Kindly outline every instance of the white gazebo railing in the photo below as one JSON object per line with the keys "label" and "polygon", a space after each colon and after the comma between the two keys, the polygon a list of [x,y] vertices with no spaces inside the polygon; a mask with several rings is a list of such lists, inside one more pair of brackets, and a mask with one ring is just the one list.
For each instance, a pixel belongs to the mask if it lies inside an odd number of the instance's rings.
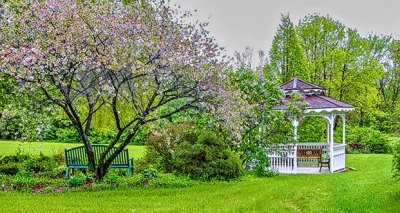
{"label": "white gazebo railing", "polygon": [[270,170],[271,169],[280,173],[293,173],[294,169],[298,167],[295,165],[296,153],[296,145],[294,144],[275,144],[270,147],[266,149],[266,153],[269,159],[270,166]]}
{"label": "white gazebo railing", "polygon": [[[330,157],[329,150],[329,144],[325,143],[299,143],[295,144],[291,143],[288,144],[275,144],[266,149],[266,153],[269,159],[270,169],[271,169],[280,173],[290,173],[294,174],[299,173],[319,173],[318,159],[312,158],[297,158],[297,149],[322,149],[322,154],[325,155],[331,159],[331,171],[337,171],[345,169],[345,150],[346,144],[333,143],[333,157]],[[326,169],[324,166],[325,172],[331,172]]]}
{"label": "white gazebo railing", "polygon": [[333,149],[333,156],[331,162],[331,166],[333,171],[343,170],[345,167],[345,152],[346,144],[334,144]]}

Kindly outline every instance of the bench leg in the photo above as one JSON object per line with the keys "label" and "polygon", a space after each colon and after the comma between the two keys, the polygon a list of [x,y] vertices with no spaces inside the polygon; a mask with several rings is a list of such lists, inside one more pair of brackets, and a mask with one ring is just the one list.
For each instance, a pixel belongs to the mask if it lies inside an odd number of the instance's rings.
{"label": "bench leg", "polygon": [[130,176],[131,174],[131,169],[132,168],[128,167],[126,172],[126,176]]}
{"label": "bench leg", "polygon": [[68,179],[69,175],[69,168],[67,166],[66,170],[65,179]]}

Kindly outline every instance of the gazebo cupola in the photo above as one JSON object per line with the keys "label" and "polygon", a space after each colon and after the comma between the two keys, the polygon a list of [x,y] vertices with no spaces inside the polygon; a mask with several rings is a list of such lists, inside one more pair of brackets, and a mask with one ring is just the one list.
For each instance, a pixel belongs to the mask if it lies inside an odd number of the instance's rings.
{"label": "gazebo cupola", "polygon": [[[324,118],[326,121],[327,126],[326,135],[326,143],[320,145],[328,155],[330,159],[330,172],[336,171],[344,169],[345,163],[345,148],[346,144],[345,139],[345,112],[354,110],[356,108],[349,104],[325,96],[325,90],[321,87],[298,78],[294,78],[289,81],[281,85],[280,88],[284,90],[285,96],[281,105],[274,107],[275,110],[286,110],[289,104],[292,100],[291,96],[295,93],[299,95],[307,104],[305,112],[305,116],[318,116]],[[341,143],[335,143],[333,135],[334,131],[334,123],[336,116],[340,116],[342,119],[342,125],[343,131]],[[300,146],[306,146],[311,144],[309,143],[298,143],[297,128],[299,123],[298,118],[292,118],[293,128],[293,135],[295,142],[294,146],[296,149]],[[294,164],[297,168],[297,159],[295,155],[295,160]]]}
{"label": "gazebo cupola", "polygon": [[296,93],[300,95],[308,105],[305,113],[316,112],[337,112],[350,111],[355,109],[355,107],[351,105],[325,96],[325,89],[319,86],[310,83],[298,78],[294,78],[289,81],[281,85],[280,87],[285,93],[284,103],[281,105],[274,108],[274,109],[285,110],[287,107],[287,103],[291,101],[291,94]]}

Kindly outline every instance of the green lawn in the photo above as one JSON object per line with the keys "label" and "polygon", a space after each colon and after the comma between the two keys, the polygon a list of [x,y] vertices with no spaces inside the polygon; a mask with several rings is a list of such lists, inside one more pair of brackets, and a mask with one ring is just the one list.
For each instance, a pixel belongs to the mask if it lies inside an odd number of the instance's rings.
{"label": "green lawn", "polygon": [[391,155],[360,155],[347,155],[347,164],[358,170],[341,173],[318,175],[282,175],[271,178],[246,178],[242,181],[227,183],[220,183],[213,185],[204,185],[185,188],[136,188],[112,191],[84,192],[71,192],[59,194],[0,193],[0,211],[5,212],[400,212],[400,182],[395,182],[391,177]]}
{"label": "green lawn", "polygon": [[[17,149],[20,148],[24,152],[31,153],[37,155],[41,152],[46,155],[53,155],[62,152],[66,149],[78,146],[81,146],[81,144],[64,143],[46,142],[27,142],[7,141],[0,141],[0,155],[11,155],[15,154]],[[145,150],[145,146],[128,145],[129,155],[136,159],[143,156]]]}

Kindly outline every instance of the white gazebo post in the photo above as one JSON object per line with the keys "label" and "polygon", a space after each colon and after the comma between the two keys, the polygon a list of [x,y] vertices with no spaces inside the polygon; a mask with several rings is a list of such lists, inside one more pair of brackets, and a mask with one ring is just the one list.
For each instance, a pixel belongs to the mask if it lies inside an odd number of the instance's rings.
{"label": "white gazebo post", "polygon": [[341,115],[342,119],[342,142],[344,146],[346,143],[345,137],[346,135],[345,125],[346,126],[345,114],[344,113]]}
{"label": "white gazebo post", "polygon": [[333,171],[333,165],[332,167],[333,162],[333,158],[334,150],[333,152],[334,140],[333,136],[334,128],[334,122],[335,116],[332,111],[330,114],[324,116],[322,116],[326,118],[327,122],[327,141],[329,148],[329,152],[327,148],[327,153],[329,153],[330,163],[331,164],[330,169],[331,174]]}
{"label": "white gazebo post", "polygon": [[330,170],[331,174],[333,171],[333,167],[334,161],[333,163],[334,157],[334,148],[333,150],[334,143],[334,139],[333,135],[334,131],[334,119],[335,117],[332,112],[330,116],[330,163],[331,161],[330,166]]}
{"label": "white gazebo post", "polygon": [[329,145],[330,141],[330,123],[328,118],[326,118],[326,142],[327,146]]}
{"label": "white gazebo post", "polygon": [[297,119],[295,117],[292,121],[293,127],[293,137],[296,144],[298,140],[298,135],[297,131],[299,123]]}
{"label": "white gazebo post", "polygon": [[297,119],[295,117],[293,120],[292,118],[293,130],[294,146],[294,150],[293,167],[294,173],[297,173],[297,149],[298,135],[297,131],[299,123]]}

